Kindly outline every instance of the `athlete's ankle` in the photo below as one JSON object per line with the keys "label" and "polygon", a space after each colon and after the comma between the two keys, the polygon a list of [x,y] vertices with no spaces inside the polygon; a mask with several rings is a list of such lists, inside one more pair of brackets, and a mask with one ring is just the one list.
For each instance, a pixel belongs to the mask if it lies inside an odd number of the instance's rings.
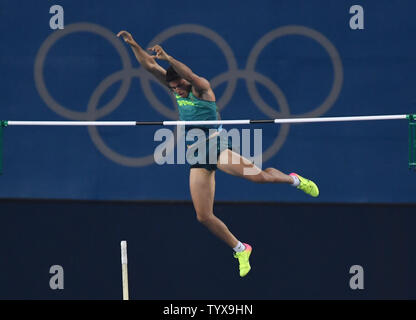
{"label": "athlete's ankle", "polygon": [[232,249],[236,252],[241,252],[245,250],[246,248],[244,244],[239,241],[238,240],[238,244]]}
{"label": "athlete's ankle", "polygon": [[292,182],[290,184],[295,187],[299,186],[300,182],[300,180],[297,176],[296,174],[292,173],[288,175],[292,178]]}

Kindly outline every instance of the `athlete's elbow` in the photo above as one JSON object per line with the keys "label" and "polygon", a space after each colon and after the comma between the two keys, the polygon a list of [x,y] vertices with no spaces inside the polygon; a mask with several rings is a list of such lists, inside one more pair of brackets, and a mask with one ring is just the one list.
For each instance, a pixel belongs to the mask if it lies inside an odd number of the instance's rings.
{"label": "athlete's elbow", "polygon": [[148,61],[144,61],[140,64],[145,68],[145,70],[151,73],[155,71],[156,67],[155,64]]}

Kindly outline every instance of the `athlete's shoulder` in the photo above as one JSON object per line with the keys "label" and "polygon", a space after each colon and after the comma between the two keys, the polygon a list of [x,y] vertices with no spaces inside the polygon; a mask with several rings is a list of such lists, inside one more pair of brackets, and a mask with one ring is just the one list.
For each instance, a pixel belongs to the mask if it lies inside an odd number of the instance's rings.
{"label": "athlete's shoulder", "polygon": [[194,87],[192,87],[191,91],[193,96],[198,99],[201,100],[209,102],[214,102],[214,104],[216,100],[215,98],[215,94],[211,88],[211,86],[209,89],[205,90],[198,90]]}

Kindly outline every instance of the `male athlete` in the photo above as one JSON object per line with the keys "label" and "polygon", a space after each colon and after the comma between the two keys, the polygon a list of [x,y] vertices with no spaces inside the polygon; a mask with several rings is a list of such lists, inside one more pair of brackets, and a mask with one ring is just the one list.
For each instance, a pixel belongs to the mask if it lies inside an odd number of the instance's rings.
{"label": "male athlete", "polygon": [[[269,168],[262,170],[256,166],[250,161],[228,148],[216,149],[218,160],[216,164],[200,164],[192,165],[190,171],[190,190],[193,203],[197,216],[198,221],[208,228],[211,232],[231,247],[234,251],[234,257],[238,259],[240,276],[244,278],[251,269],[249,258],[253,248],[248,244],[240,242],[220,219],[214,215],[213,210],[215,187],[215,172],[217,168],[226,173],[244,178],[257,183],[284,183],[292,185],[314,197],[319,196],[319,190],[315,183],[294,173],[287,175],[274,168]],[[168,54],[158,44],[148,49],[152,54],[148,53],[140,47],[128,31],[120,31],[117,36],[122,37],[124,41],[130,45],[138,61],[145,69],[156,77],[161,83],[169,88],[175,95],[178,105],[180,120],[188,121],[193,120],[217,120],[217,113],[216,98],[209,81],[195,74],[191,69]],[[156,59],[166,60],[171,66],[166,70],[156,62]],[[245,175],[243,169],[249,169],[258,174]]]}

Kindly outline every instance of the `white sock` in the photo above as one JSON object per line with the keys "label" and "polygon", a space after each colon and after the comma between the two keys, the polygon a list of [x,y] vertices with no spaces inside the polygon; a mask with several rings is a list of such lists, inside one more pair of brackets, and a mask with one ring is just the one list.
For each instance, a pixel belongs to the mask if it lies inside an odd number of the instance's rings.
{"label": "white sock", "polygon": [[245,244],[243,244],[239,241],[236,247],[232,249],[236,252],[241,252],[245,250],[247,248],[243,245]]}
{"label": "white sock", "polygon": [[294,181],[291,185],[295,187],[299,186],[300,182],[299,178],[295,175],[290,175],[293,179]]}

